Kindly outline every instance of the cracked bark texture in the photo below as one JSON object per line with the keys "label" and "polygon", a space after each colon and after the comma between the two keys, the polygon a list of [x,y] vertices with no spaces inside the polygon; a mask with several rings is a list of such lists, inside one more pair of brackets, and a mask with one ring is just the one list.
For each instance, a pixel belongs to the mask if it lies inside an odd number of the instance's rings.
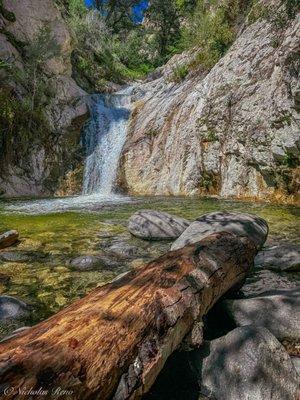
{"label": "cracked bark texture", "polygon": [[78,399],[113,399],[117,400],[138,399],[149,390],[168,357],[191,331],[190,342],[195,345],[202,344],[201,319],[219,298],[231,288],[244,279],[253,262],[256,252],[255,245],[247,239],[242,239],[232,234],[223,232],[211,235],[197,243],[169,253],[116,281],[97,289],[52,317],[21,334],[17,337],[0,344],[0,389],[13,388],[5,398],[10,399],[23,398],[18,393],[18,389],[41,388],[50,391],[58,387],[73,392],[63,398]]}

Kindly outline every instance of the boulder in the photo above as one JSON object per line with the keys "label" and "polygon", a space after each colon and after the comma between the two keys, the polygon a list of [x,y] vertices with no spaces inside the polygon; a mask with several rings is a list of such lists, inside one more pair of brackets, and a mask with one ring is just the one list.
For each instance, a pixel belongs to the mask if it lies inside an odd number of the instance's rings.
{"label": "boulder", "polygon": [[0,253],[0,261],[9,262],[26,262],[30,261],[31,257],[25,252],[17,251],[5,251]]}
{"label": "boulder", "polygon": [[29,316],[31,307],[29,305],[22,301],[16,298],[9,296],[5,295],[1,295],[3,296],[0,296],[0,321],[11,320],[16,320],[25,318]]}
{"label": "boulder", "polygon": [[70,261],[70,265],[74,270],[81,271],[89,271],[101,269],[106,270],[110,270],[119,267],[119,263],[113,260],[108,257],[102,256],[87,255],[83,255],[83,256],[76,257],[76,258]]}
{"label": "boulder", "polygon": [[267,291],[291,289],[298,288],[299,284],[297,277],[290,273],[288,277],[287,276],[283,276],[270,270],[257,269],[253,269],[250,274],[246,279],[245,283],[240,290],[240,292],[244,298],[256,297]]}
{"label": "boulder", "polygon": [[283,290],[275,290],[262,293],[257,297],[233,300],[224,300],[224,306],[229,316],[234,320],[235,324],[239,326],[252,325],[265,327],[279,340],[289,339],[290,340],[300,340],[300,315],[299,311],[300,307],[300,287],[296,288]]}
{"label": "boulder", "polygon": [[168,240],[178,238],[184,231],[189,225],[189,221],[185,219],[169,214],[165,212],[150,210],[141,210],[132,215],[129,220],[128,227],[129,232],[133,235],[143,239],[154,240],[160,240],[164,239]]}
{"label": "boulder", "polygon": [[274,246],[261,250],[258,254],[255,259],[255,266],[269,269],[279,271],[300,271],[300,246],[296,244],[284,244],[279,246]]}
{"label": "boulder", "polygon": [[191,224],[173,244],[170,250],[176,250],[185,246],[199,241],[210,234],[224,231],[247,237],[254,242],[257,248],[261,248],[267,239],[268,231],[268,225],[265,220],[255,215],[243,213],[219,212],[212,212],[214,213],[204,214]]}
{"label": "boulder", "polygon": [[125,242],[115,242],[106,249],[107,253],[112,253],[117,256],[121,258],[134,258],[140,255],[141,255],[141,251],[135,246],[133,246]]}
{"label": "boulder", "polygon": [[11,230],[0,234],[0,249],[2,249],[11,246],[17,242],[19,238],[19,234],[18,231],[14,230]]}
{"label": "boulder", "polygon": [[191,361],[198,377],[201,393],[210,399],[219,400],[293,400],[297,399],[298,379],[297,373],[288,354],[276,338],[266,329],[262,327],[247,326],[234,329],[225,336],[206,343],[202,348],[191,354]]}
{"label": "boulder", "polygon": [[300,357],[294,357],[296,356],[292,357],[291,356],[291,360],[300,378]]}

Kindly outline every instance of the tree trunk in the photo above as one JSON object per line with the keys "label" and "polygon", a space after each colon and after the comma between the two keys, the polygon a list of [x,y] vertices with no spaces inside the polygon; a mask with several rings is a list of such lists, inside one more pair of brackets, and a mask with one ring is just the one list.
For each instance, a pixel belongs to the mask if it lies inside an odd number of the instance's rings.
{"label": "tree trunk", "polygon": [[223,294],[243,279],[253,263],[256,252],[255,246],[247,239],[241,239],[232,234],[222,232],[208,237],[197,243],[169,253],[113,282],[97,289],[45,321],[22,333],[17,337],[0,344],[0,385],[6,394],[6,398],[23,398],[20,392],[31,389],[45,391],[33,398],[53,398],[53,392],[65,390],[64,399],[113,399],[118,400],[139,398],[149,390],[168,357],[179,345],[191,330],[194,343],[201,344],[201,329],[196,330],[202,317]]}

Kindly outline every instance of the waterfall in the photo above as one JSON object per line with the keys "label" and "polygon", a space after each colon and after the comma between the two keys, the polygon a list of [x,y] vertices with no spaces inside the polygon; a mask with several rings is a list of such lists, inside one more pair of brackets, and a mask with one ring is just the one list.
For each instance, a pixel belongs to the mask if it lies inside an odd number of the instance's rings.
{"label": "waterfall", "polygon": [[130,109],[132,86],[112,94],[94,95],[91,100],[91,119],[85,130],[84,145],[87,153],[84,171],[83,190],[83,194],[98,194],[105,197],[113,196],[114,183],[116,178],[120,155],[126,139],[128,121],[130,114]]}

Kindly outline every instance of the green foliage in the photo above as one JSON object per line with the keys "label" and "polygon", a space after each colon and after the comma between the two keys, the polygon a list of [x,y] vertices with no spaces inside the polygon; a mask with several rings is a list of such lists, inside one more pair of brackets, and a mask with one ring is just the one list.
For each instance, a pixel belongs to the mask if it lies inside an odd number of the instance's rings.
{"label": "green foliage", "polygon": [[6,70],[10,69],[11,66],[10,65],[7,61],[0,59],[0,70],[3,69],[1,70]]}
{"label": "green foliage", "polygon": [[[36,140],[48,140],[49,134],[49,128],[45,116],[45,108],[51,101],[51,88],[44,76],[42,68],[47,61],[59,54],[59,48],[55,40],[51,35],[50,29],[42,28],[33,43],[24,47],[24,68],[18,69],[14,64],[1,60],[0,67],[6,74],[8,85],[5,85],[0,88],[0,145],[3,155],[2,162],[8,161],[11,156],[15,159],[26,159],[26,155],[28,151],[28,147],[33,145]],[[8,84],[11,80],[17,84],[18,90]]]}
{"label": "green foliage", "polygon": [[78,0],[71,0],[76,3],[69,7],[69,12],[67,20],[72,32],[74,52],[73,53],[73,64],[75,71],[75,76],[80,85],[87,90],[96,90],[100,91],[105,90],[106,82],[111,81],[122,84],[129,79],[136,79],[141,77],[153,70],[154,66],[151,60],[155,51],[153,44],[147,37],[145,29],[138,25],[131,28],[128,32],[116,33],[108,25],[104,16],[96,10],[91,10],[78,8]]}
{"label": "green foliage", "polygon": [[269,10],[267,6],[260,2],[262,1],[259,0],[255,0],[253,3],[249,13],[248,16],[247,20],[248,24],[250,24],[254,23],[260,19],[262,19],[267,18],[269,14]]}
{"label": "green foliage", "polygon": [[1,0],[0,1],[0,14],[2,14],[5,19],[10,22],[15,22],[16,20],[14,13],[11,12],[6,9],[3,5],[3,1]]}
{"label": "green foliage", "polygon": [[152,0],[146,14],[146,18],[149,20],[149,24],[153,33],[155,37],[156,42],[159,55],[162,62],[166,60],[172,53],[171,48],[178,42],[180,38],[180,26],[179,19],[180,13],[175,1],[173,0]]}
{"label": "green foliage", "polygon": [[201,188],[201,192],[212,194],[218,192],[219,182],[219,176],[210,171],[203,171],[200,179],[199,186],[200,190]]}
{"label": "green foliage", "polygon": [[291,114],[287,113],[283,113],[283,114],[279,116],[279,117],[274,120],[273,119],[272,125],[271,123],[272,128],[278,129],[284,127],[284,125],[290,126],[292,124],[293,118]]}
{"label": "green foliage", "polygon": [[140,0],[93,0],[93,6],[101,12],[101,14],[105,16],[105,21],[107,26],[115,33],[127,32],[134,28],[134,23],[133,16],[132,7],[140,3]]}
{"label": "green foliage", "polygon": [[83,0],[69,0],[68,3],[68,10],[71,15],[76,15],[81,17],[85,17],[83,16],[86,15],[86,7]]}
{"label": "green foliage", "polygon": [[265,19],[272,23],[274,27],[278,29],[282,29],[286,27],[291,19],[295,18],[296,14],[300,9],[300,4],[299,0],[282,0],[282,6],[278,8],[271,5],[262,3],[261,0],[254,0],[250,11],[248,17],[248,24],[251,24],[261,19]]}
{"label": "green foliage", "polygon": [[209,130],[201,137],[203,137],[203,141],[208,142],[215,142],[219,140],[217,133],[213,130]]}
{"label": "green foliage", "polygon": [[299,0],[284,0],[285,9],[287,14],[288,18],[292,19],[295,18],[297,12],[299,12],[300,8],[300,4]]}
{"label": "green foliage", "polygon": [[300,157],[295,155],[292,153],[288,151],[284,154],[284,155],[283,159],[281,163],[281,165],[285,166],[289,168],[294,168],[299,167],[300,163]]}
{"label": "green foliage", "polygon": [[183,31],[183,39],[184,43],[189,43],[189,47],[195,47],[201,50],[192,66],[195,67],[201,65],[208,69],[212,68],[215,64],[226,52],[232,43],[235,37],[234,31],[232,25],[239,12],[238,2],[229,0],[224,2],[219,6],[215,6],[214,10],[210,9],[204,0],[199,0],[197,6],[190,23]]}
{"label": "green foliage", "polygon": [[169,79],[171,82],[175,82],[178,83],[184,80],[187,75],[188,75],[189,71],[187,66],[185,65],[176,65],[174,69],[173,70],[172,74]]}

